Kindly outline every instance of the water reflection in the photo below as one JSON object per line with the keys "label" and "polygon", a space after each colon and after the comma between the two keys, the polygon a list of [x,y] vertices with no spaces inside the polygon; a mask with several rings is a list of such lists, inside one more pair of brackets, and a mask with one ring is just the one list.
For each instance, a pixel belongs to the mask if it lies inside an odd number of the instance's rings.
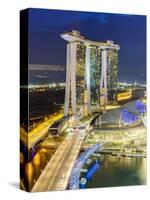
{"label": "water reflection", "polygon": [[88,171],[85,175],[86,180],[90,180],[94,174],[100,167],[100,162],[98,161],[96,161],[89,169]]}
{"label": "water reflection", "polygon": [[50,159],[53,154],[54,154],[55,150],[50,149],[46,149],[42,148],[35,152],[31,152],[29,159],[28,161],[26,158],[26,153],[24,156],[23,153],[20,153],[20,164],[21,168],[20,173],[21,179],[23,182],[25,186],[27,191],[30,191],[36,181],[40,175]]}
{"label": "water reflection", "polygon": [[87,182],[88,181],[89,181],[97,170],[100,169],[101,164],[100,163],[97,159],[94,163],[93,161],[93,163],[89,168],[87,172],[85,174],[85,178],[81,178],[80,183],[80,188],[83,189],[84,189]]}
{"label": "water reflection", "polygon": [[92,157],[92,165],[86,164],[85,163],[84,169],[88,168],[88,172],[86,173],[81,173],[80,179],[81,178],[85,178],[88,182],[84,184],[80,184],[80,188],[90,188],[105,187],[118,186],[137,185],[141,185],[146,184],[146,158],[138,158],[124,157],[120,157],[109,155],[101,155],[101,157],[99,157],[97,162],[95,162],[96,157]]}

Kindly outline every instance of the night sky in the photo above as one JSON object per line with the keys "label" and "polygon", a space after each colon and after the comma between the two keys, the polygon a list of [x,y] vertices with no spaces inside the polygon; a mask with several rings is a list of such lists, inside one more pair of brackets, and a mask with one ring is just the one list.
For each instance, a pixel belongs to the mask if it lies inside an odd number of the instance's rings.
{"label": "night sky", "polygon": [[36,64],[47,65],[55,65],[64,66],[66,62],[66,43],[60,36],[60,34],[66,31],[72,31],[72,29],[79,30],[82,35],[91,40],[101,41],[112,40],[117,44],[120,45],[119,58],[119,80],[122,81],[132,82],[137,81],[145,84],[146,78],[146,18],[145,16],[121,14],[116,14],[81,12],[56,10],[38,9],[30,9],[29,16],[29,63],[34,65],[36,70]]}

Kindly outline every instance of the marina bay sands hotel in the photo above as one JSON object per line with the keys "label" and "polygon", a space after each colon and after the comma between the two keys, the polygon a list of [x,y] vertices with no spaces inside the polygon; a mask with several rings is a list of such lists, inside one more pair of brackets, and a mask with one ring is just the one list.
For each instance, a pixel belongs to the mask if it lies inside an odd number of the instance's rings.
{"label": "marina bay sands hotel", "polygon": [[117,89],[118,75],[118,50],[121,48],[112,41],[102,42],[93,41],[86,39],[82,36],[81,36],[79,31],[72,30],[74,31],[61,34],[61,36],[64,40],[68,41],[67,45],[66,60],[66,85],[65,94],[64,115],[68,116],[70,112],[72,115],[85,116],[89,115],[96,111],[100,110],[106,106],[108,102],[108,93]]}

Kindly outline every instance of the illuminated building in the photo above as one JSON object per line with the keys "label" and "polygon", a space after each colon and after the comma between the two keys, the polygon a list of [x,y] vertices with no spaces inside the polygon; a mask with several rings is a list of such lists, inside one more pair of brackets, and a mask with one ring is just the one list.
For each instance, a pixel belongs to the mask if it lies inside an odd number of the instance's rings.
{"label": "illuminated building", "polygon": [[72,114],[76,116],[76,115],[81,116],[85,116],[92,113],[95,109],[94,108],[98,109],[106,106],[108,101],[108,91],[117,88],[118,66],[118,51],[120,48],[119,46],[110,41],[103,43],[88,40],[81,36],[79,31],[74,31],[61,34],[61,36],[64,40],[68,41],[67,47],[67,51],[66,82],[65,103],[64,110],[64,114],[66,117],[69,113],[69,108],[71,108]]}
{"label": "illuminated building", "polygon": [[141,101],[137,100],[135,104],[135,109],[137,110],[138,114],[142,114],[141,115],[145,114],[146,110],[146,105]]}
{"label": "illuminated building", "polygon": [[91,48],[90,65],[90,82],[91,98],[91,105],[92,111],[96,111],[95,110],[99,109],[100,103],[100,68],[101,70],[100,61],[100,49],[98,48]]}
{"label": "illuminated building", "polygon": [[130,125],[134,123],[139,119],[138,116],[135,115],[131,113],[125,108],[121,110],[121,120],[124,126],[126,125]]}
{"label": "illuminated building", "polygon": [[83,44],[79,43],[77,43],[76,61],[76,99],[77,113],[79,110],[81,115],[82,115],[84,111],[83,104],[84,106],[84,102],[86,102],[85,89],[85,46]]}
{"label": "illuminated building", "polygon": [[130,99],[132,98],[132,92],[130,89],[129,91],[119,92],[117,95],[117,100],[118,102]]}
{"label": "illuminated building", "polygon": [[107,71],[108,69],[107,73],[108,89],[109,91],[113,90],[117,90],[118,78],[118,51],[116,50],[108,50],[108,67]]}

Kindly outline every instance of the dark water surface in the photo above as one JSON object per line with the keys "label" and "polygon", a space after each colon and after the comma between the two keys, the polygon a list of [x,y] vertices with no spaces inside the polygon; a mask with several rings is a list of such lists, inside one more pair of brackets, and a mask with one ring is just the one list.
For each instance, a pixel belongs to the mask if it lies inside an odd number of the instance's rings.
{"label": "dark water surface", "polygon": [[103,187],[120,186],[137,185],[141,185],[146,184],[146,158],[140,158],[120,157],[120,158],[116,156],[107,155],[103,155],[99,158],[91,157],[91,161],[93,161],[89,164],[85,164],[84,169],[88,169],[88,172],[84,173],[81,173],[81,178],[85,178],[88,182],[84,185],[82,184],[81,183],[80,188],[96,188]]}

